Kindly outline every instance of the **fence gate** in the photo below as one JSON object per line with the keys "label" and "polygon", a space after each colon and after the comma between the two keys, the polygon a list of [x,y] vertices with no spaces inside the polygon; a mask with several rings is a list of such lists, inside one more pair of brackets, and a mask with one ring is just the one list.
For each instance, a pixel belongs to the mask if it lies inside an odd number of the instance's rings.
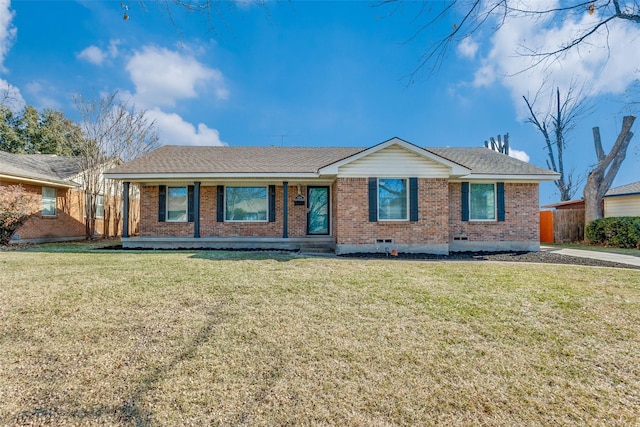
{"label": "fence gate", "polygon": [[540,211],[540,243],[554,243],[553,216],[553,211],[548,210],[546,211]]}
{"label": "fence gate", "polygon": [[585,213],[584,209],[564,209],[551,211],[540,211],[540,243],[557,243],[578,242],[584,240],[584,229]]}

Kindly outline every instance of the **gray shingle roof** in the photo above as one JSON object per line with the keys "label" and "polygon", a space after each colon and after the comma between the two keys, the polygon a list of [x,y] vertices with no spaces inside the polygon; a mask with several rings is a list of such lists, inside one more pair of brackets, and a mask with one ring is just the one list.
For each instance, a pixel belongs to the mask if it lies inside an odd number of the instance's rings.
{"label": "gray shingle roof", "polygon": [[617,187],[613,188],[606,192],[605,197],[612,196],[616,196],[636,194],[640,194],[640,181],[636,182]]}
{"label": "gray shingle roof", "polygon": [[339,147],[329,148],[307,147],[254,147],[206,146],[202,147],[186,146],[171,146],[167,145],[159,148],[151,153],[108,171],[108,173],[127,174],[170,173],[315,173],[321,167],[359,152],[363,148],[349,148]]}
{"label": "gray shingle roof", "polygon": [[68,186],[77,184],[70,179],[82,171],[81,162],[75,157],[34,154],[13,154],[0,151],[0,175],[4,175],[19,178],[41,181]]}
{"label": "gray shingle roof", "polygon": [[[106,174],[139,175],[150,174],[237,173],[316,173],[319,169],[365,150],[361,147],[267,147],[213,146],[202,147],[186,146],[168,146],[160,148],[144,156],[110,170]],[[429,152],[471,169],[473,174],[502,175],[549,175],[553,172],[482,147],[475,148],[424,148]]]}
{"label": "gray shingle roof", "polygon": [[551,174],[554,172],[511,157],[483,147],[469,147],[463,148],[441,147],[439,148],[425,148],[426,150],[471,169],[473,174],[504,175],[528,175]]}

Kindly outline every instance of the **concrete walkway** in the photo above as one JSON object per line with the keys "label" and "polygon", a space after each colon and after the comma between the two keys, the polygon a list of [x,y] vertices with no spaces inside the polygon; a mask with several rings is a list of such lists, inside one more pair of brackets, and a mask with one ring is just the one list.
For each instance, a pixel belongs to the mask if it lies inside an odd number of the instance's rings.
{"label": "concrete walkway", "polygon": [[559,248],[548,246],[541,246],[540,251],[547,251],[557,253],[563,255],[586,258],[595,259],[614,262],[637,266],[640,266],[640,257],[633,256],[608,252],[585,250],[563,248]]}

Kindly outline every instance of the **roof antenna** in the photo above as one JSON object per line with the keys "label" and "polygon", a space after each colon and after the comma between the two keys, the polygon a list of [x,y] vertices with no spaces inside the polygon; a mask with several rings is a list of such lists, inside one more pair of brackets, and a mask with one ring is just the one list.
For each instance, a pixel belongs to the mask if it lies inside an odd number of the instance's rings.
{"label": "roof antenna", "polygon": [[287,138],[289,135],[285,133],[281,134],[272,135],[272,137],[280,137],[281,141],[281,145],[283,148],[284,144],[284,140],[286,136]]}

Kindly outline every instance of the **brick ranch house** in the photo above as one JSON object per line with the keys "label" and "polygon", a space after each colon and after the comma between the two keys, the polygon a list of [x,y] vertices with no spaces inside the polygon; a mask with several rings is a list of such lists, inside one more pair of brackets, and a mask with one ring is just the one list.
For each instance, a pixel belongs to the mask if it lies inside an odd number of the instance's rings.
{"label": "brick ranch house", "polygon": [[126,188],[134,182],[140,189],[139,236],[133,237],[124,229],[122,243],[126,248],[194,248],[329,249],[339,254],[388,251],[445,254],[454,251],[539,250],[539,182],[558,179],[558,174],[485,148],[421,148],[397,137],[368,148],[349,148],[189,146],[164,146],[144,156],[105,172],[105,177],[123,181]]}
{"label": "brick ranch house", "polygon": [[[0,186],[22,185],[26,191],[37,197],[41,209],[16,231],[10,243],[34,243],[79,240],[85,239],[84,204],[84,194],[80,185],[82,168],[77,158],[64,156],[33,154],[13,154],[0,151]],[[96,216],[96,231],[102,231],[104,227],[102,196],[100,196]]]}

